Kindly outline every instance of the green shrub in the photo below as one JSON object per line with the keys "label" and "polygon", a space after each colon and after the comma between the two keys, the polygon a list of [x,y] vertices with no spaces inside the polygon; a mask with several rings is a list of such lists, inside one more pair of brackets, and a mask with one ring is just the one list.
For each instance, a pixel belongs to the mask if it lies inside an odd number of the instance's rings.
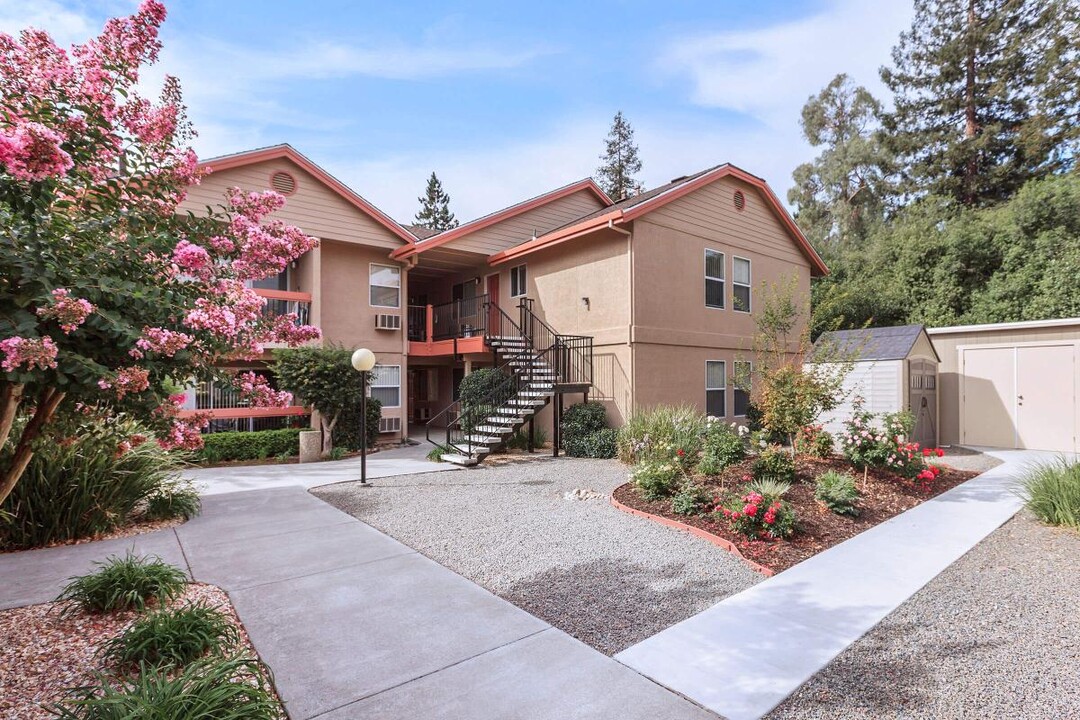
{"label": "green shrub", "polygon": [[752,540],[765,536],[773,538],[786,538],[794,533],[796,518],[794,509],[778,496],[763,494],[747,488],[742,494],[733,496],[723,503],[718,512],[729,522],[732,530]]}
{"label": "green shrub", "polygon": [[[37,443],[35,452],[24,474],[0,509],[0,548],[10,549],[34,547],[95,536],[113,530],[129,521],[137,508],[176,479],[180,466],[180,456],[163,450],[144,426],[125,416],[110,418],[77,415],[58,419],[48,435]],[[12,442],[0,450],[0,465],[12,448]]]}
{"label": "green shrub", "polygon": [[78,609],[100,613],[131,609],[143,610],[150,601],[165,602],[177,598],[184,589],[187,578],[183,571],[156,558],[136,556],[129,551],[123,559],[114,556],[96,564],[100,569],[88,575],[75,577],[63,590],[56,601],[69,603],[69,609]]}
{"label": "green shrub", "polygon": [[198,492],[190,482],[177,479],[162,485],[147,500],[146,507],[143,513],[143,517],[148,520],[161,520],[179,518],[186,520],[198,514],[201,508],[201,502]]}
{"label": "green shrub", "polygon": [[472,407],[482,404],[508,377],[496,368],[482,368],[474,370],[463,378],[460,382],[458,392],[459,401],[463,407]]}
{"label": "green shrub", "polygon": [[834,438],[820,425],[807,425],[800,429],[797,438],[799,451],[821,459],[827,459],[833,455],[834,445]]}
{"label": "green shrub", "polygon": [[299,454],[299,427],[273,430],[210,433],[203,436],[204,446],[196,455],[197,459],[204,462],[259,460],[279,456],[285,452],[292,456]]}
{"label": "green shrub", "polygon": [[614,428],[603,428],[590,434],[570,442],[564,442],[564,448],[567,455],[573,457],[605,459],[615,457],[617,453],[617,443],[620,432]]}
{"label": "green shrub", "polygon": [[672,511],[676,514],[688,516],[701,514],[712,503],[712,497],[702,486],[687,483],[672,497]]}
{"label": "green shrub", "polygon": [[684,476],[678,464],[670,460],[650,460],[643,461],[634,467],[630,476],[631,481],[645,499],[653,500],[667,497],[672,494],[682,481]]}
{"label": "green shrub", "polygon": [[1080,530],[1080,463],[1068,460],[1063,457],[1053,462],[1041,464],[1031,468],[1021,480],[1021,493],[1029,510],[1045,523]]}
{"label": "green shrub", "polygon": [[426,459],[433,462],[442,462],[443,456],[451,453],[451,449],[449,447],[441,445],[436,445],[426,454]]}
{"label": "green shrub", "polygon": [[[528,435],[527,431],[528,425],[516,430],[504,444],[507,449],[528,450]],[[540,448],[546,443],[547,439],[545,430],[541,427],[535,426],[533,432],[533,448]]]}
{"label": "green shrub", "polygon": [[769,479],[791,483],[795,478],[795,465],[793,455],[784,448],[777,446],[769,446],[762,451],[754,461],[752,467],[753,477],[758,480]]}
{"label": "green shrub", "polygon": [[137,678],[122,679],[98,676],[98,685],[73,689],[61,703],[54,706],[53,711],[60,720],[206,720],[276,720],[284,714],[273,693],[269,669],[254,658],[241,657],[221,658],[212,656],[190,663],[179,671],[169,666],[142,668]]}
{"label": "green shrub", "polygon": [[635,463],[645,460],[666,460],[675,461],[685,468],[696,465],[707,426],[706,416],[693,406],[659,406],[635,413],[619,432],[618,447],[618,458],[626,463]]}
{"label": "green shrub", "polygon": [[854,477],[850,474],[833,471],[827,471],[817,477],[815,483],[815,498],[837,514],[856,516],[858,512],[856,505],[859,495]]}
{"label": "green shrub", "polygon": [[764,496],[778,498],[786,494],[791,489],[791,483],[773,478],[763,478],[759,479],[752,479],[746,485],[746,490],[750,492],[756,492]]}
{"label": "green shrub", "polygon": [[708,426],[703,443],[701,458],[698,464],[698,472],[705,475],[715,475],[720,473],[723,469],[744,459],[746,454],[746,446],[738,430],[722,421],[711,421]]}
{"label": "green shrub", "polygon": [[[360,435],[360,420],[359,403],[353,410],[341,412],[332,433],[332,448],[341,447],[349,451],[356,451],[361,448]],[[379,437],[379,424],[382,408],[380,400],[368,397],[366,401],[366,416],[367,444],[369,448],[375,445]]]}
{"label": "green shrub", "polygon": [[179,666],[185,665],[211,652],[216,652],[239,643],[239,633],[229,617],[219,610],[200,603],[192,603],[183,607],[158,610],[137,619],[118,636],[107,640],[102,646],[100,652],[109,661],[120,666],[169,664]]}

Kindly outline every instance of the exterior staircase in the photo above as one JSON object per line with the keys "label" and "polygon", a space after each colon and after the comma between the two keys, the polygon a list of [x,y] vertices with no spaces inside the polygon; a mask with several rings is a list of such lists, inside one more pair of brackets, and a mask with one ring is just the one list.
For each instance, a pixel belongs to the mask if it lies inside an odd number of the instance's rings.
{"label": "exterior staircase", "polygon": [[[520,326],[496,305],[490,304],[490,314],[498,319],[488,330],[485,343],[501,363],[497,368],[505,377],[491,394],[471,408],[456,402],[435,416],[428,424],[427,440],[447,449],[441,460],[464,466],[472,466],[481,462],[493,451],[501,447],[555,397],[567,380],[569,372],[579,373],[584,361],[566,362],[571,350],[566,341],[542,324],[525,304],[520,307],[522,321]],[[591,383],[591,338],[588,338],[588,370]],[[543,327],[543,332],[523,332],[522,325],[531,329]],[[585,357],[579,349],[574,357]],[[574,385],[580,390],[581,382]]]}

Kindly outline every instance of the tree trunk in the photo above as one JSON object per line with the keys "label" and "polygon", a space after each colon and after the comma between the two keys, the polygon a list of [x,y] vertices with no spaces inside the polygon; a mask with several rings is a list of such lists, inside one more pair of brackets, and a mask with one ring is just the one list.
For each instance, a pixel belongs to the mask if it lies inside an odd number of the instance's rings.
{"label": "tree trunk", "polygon": [[6,446],[23,393],[24,385],[12,383],[5,383],[0,391],[0,448]]}
{"label": "tree trunk", "polygon": [[0,506],[6,500],[22,475],[33,456],[33,442],[40,434],[45,425],[51,420],[66,393],[50,389],[43,390],[36,404],[34,415],[25,427],[15,448],[8,467],[3,469],[0,479]]}
{"label": "tree trunk", "polygon": [[322,432],[322,442],[323,456],[329,455],[333,449],[333,441],[332,434],[341,414],[337,413],[330,422],[326,422],[325,415],[320,414],[320,421]]}
{"label": "tree trunk", "polygon": [[[967,52],[965,74],[965,123],[964,134],[965,140],[973,140],[978,132],[975,91],[977,38],[976,33],[976,11],[975,0],[969,0],[968,9],[967,34]],[[972,205],[975,200],[975,187],[978,168],[977,157],[974,150],[970,146],[967,150],[969,156],[965,167],[964,178],[964,188],[965,204]]]}

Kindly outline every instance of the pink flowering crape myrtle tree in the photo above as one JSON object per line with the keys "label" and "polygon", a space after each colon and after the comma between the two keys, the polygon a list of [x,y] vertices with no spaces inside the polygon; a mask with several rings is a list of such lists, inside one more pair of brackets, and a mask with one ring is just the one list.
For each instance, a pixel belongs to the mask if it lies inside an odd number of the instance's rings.
{"label": "pink flowering crape myrtle tree", "polygon": [[[100,36],[64,51],[42,30],[26,30],[17,38],[0,33],[0,376],[0,503],[6,498],[22,474],[43,431],[65,405],[82,404],[134,412],[155,425],[164,447],[197,448],[205,418],[179,418],[177,389],[197,380],[224,379],[221,363],[262,355],[262,343],[302,344],[318,337],[316,328],[299,325],[295,316],[266,317],[263,300],[248,287],[251,281],[276,274],[317,243],[297,229],[270,217],[285,202],[279,194],[230,191],[221,206],[199,215],[177,213],[187,187],[200,179],[196,156],[187,145],[193,136],[175,79],[167,78],[159,101],[144,100],[136,91],[140,69],[156,60],[165,8],[155,0],[145,0],[133,16],[109,20]],[[290,404],[289,394],[273,391],[257,376],[228,377],[252,404]]]}

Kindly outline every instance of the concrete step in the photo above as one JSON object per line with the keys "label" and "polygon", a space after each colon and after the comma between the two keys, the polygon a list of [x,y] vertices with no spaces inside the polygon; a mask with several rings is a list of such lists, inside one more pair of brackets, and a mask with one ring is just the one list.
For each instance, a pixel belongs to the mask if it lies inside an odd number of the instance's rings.
{"label": "concrete step", "polygon": [[442,457],[442,461],[465,467],[469,467],[477,465],[480,459],[476,457],[471,458],[465,455],[457,454],[444,454]]}
{"label": "concrete step", "polygon": [[486,424],[482,424],[475,429],[479,432],[490,436],[493,435],[504,435],[512,433],[511,427]]}

